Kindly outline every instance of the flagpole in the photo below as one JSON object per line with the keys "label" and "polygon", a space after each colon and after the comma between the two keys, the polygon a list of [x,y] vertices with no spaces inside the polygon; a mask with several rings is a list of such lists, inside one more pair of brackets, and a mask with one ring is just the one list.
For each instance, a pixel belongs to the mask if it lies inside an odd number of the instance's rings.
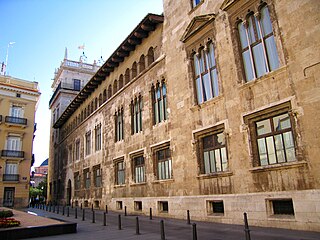
{"label": "flagpole", "polygon": [[12,45],[16,42],[9,42],[7,47],[6,56],[5,66],[6,70],[5,70],[4,74],[5,76],[7,71],[8,61],[9,49],[10,45]]}

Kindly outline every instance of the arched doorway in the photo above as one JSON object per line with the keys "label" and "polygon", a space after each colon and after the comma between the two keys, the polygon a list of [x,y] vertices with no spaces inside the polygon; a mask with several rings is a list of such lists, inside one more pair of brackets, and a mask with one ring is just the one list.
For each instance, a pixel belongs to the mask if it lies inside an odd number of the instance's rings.
{"label": "arched doorway", "polygon": [[72,190],[71,184],[71,180],[69,178],[67,188],[67,203],[65,204],[70,205],[71,205]]}

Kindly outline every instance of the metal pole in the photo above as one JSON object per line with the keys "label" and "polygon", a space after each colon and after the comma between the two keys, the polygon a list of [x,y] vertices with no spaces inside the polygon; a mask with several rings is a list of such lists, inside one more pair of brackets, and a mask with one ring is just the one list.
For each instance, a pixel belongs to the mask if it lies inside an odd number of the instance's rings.
{"label": "metal pole", "polygon": [[197,240],[197,233],[196,224],[194,223],[192,224],[193,228],[193,240]]}
{"label": "metal pole", "polygon": [[67,208],[67,217],[69,217],[69,205]]}
{"label": "metal pole", "polygon": [[62,215],[65,215],[65,206],[63,206],[62,211]]}
{"label": "metal pole", "polygon": [[190,212],[191,211],[187,210],[187,224],[191,224],[190,219]]}
{"label": "metal pole", "polygon": [[164,224],[164,222],[162,219],[160,222],[160,226],[161,240],[165,240]]}
{"label": "metal pole", "polygon": [[244,227],[245,235],[245,239],[247,240],[251,240],[249,226],[248,224],[247,213],[244,213],[244,219],[245,229]]}
{"label": "metal pole", "polygon": [[139,226],[139,219],[140,218],[136,217],[136,235],[140,235]]}
{"label": "metal pole", "polygon": [[125,205],[125,211],[124,215],[127,216],[127,207]]}
{"label": "metal pole", "polygon": [[75,209],[75,217],[77,220],[77,206]]}
{"label": "metal pole", "polygon": [[119,213],[118,218],[118,229],[121,230],[121,216]]}
{"label": "metal pole", "polygon": [[150,220],[152,220],[152,208],[150,208]]}
{"label": "metal pole", "polygon": [[95,223],[95,211],[92,211],[92,223]]}
{"label": "metal pole", "polygon": [[105,206],[106,208],[105,212],[108,214],[108,206],[107,205]]}
{"label": "metal pole", "polygon": [[82,202],[80,208],[82,211]]}
{"label": "metal pole", "polygon": [[57,205],[57,214],[59,214],[59,205]]}
{"label": "metal pole", "polygon": [[93,212],[93,203],[91,209]]}
{"label": "metal pole", "polygon": [[85,219],[85,209],[81,210],[83,211],[82,216],[82,221],[86,220]]}
{"label": "metal pole", "polygon": [[103,226],[106,226],[106,212],[102,213],[104,214],[103,217],[104,217],[103,220]]}

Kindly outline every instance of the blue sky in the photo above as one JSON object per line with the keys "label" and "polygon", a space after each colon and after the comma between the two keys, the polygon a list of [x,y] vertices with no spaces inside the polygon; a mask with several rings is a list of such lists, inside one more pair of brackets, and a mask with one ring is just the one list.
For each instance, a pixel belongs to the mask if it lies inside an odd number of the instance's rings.
{"label": "blue sky", "polygon": [[38,166],[48,157],[49,147],[50,119],[50,112],[48,108],[48,103],[52,94],[51,85],[55,68],[58,68],[64,56],[65,47],[68,47],[68,59],[78,60],[82,52],[77,47],[84,44],[88,63],[93,63],[94,59],[98,60],[102,56],[105,61],[142,19],[149,13],[162,14],[163,10],[162,0],[119,0],[115,1],[109,0],[0,0],[0,21],[1,25],[0,38],[0,62],[5,62],[8,42],[15,42],[9,49],[7,72],[10,76],[38,82],[42,94],[39,103],[36,115],[37,129],[33,147],[36,160],[34,166]]}

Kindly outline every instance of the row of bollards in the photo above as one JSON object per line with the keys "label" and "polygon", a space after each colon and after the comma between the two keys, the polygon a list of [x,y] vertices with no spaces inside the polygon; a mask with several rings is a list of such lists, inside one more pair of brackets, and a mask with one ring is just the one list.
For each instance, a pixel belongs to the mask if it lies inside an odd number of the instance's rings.
{"label": "row of bollards", "polygon": [[[32,207],[47,211],[59,214],[60,210],[60,206],[58,205],[46,204],[48,205],[42,204],[36,204]],[[244,213],[244,222],[245,240],[251,240],[250,231],[248,221],[247,213]],[[165,240],[165,231],[164,220],[160,220],[160,232],[161,240]],[[197,240],[197,227],[195,223],[193,223],[192,226],[192,238],[193,240]],[[103,214],[103,226],[107,226],[107,218],[106,214],[108,214],[108,207],[106,204],[105,208],[105,212]],[[135,225],[136,227],[136,235],[140,235],[139,217],[136,217]],[[122,230],[122,225],[121,214],[119,214],[118,217],[118,230]],[[85,213],[85,208],[82,208],[82,204],[81,203],[80,208],[82,211],[82,221],[85,221],[86,211]],[[190,212],[191,211],[187,210],[187,224],[190,225],[191,223]],[[92,223],[95,223],[95,212],[92,205],[91,209],[92,215]],[[76,220],[78,216],[78,207],[75,207],[75,209],[74,214]],[[68,218],[70,215],[70,211],[68,205],[66,213]],[[67,206],[62,206],[62,215],[65,215],[65,207]],[[152,208],[150,208],[150,212],[149,219],[152,220]],[[127,208],[125,205],[124,212],[124,216],[127,216]],[[73,208],[73,206],[70,207]]]}

